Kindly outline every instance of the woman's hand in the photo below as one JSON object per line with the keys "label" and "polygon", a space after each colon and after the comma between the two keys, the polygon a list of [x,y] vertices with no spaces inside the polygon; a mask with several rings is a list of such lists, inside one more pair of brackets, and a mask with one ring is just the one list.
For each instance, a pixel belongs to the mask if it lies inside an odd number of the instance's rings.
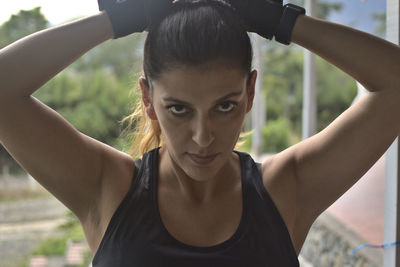
{"label": "woman's hand", "polygon": [[142,32],[147,28],[152,21],[160,19],[167,14],[171,10],[173,5],[172,0],[98,0],[99,7],[100,11],[105,10],[111,22],[114,34],[114,39],[128,35],[135,32]]}
{"label": "woman's hand", "polygon": [[236,11],[243,20],[247,28],[247,31],[254,32],[270,40],[271,40],[275,33],[278,27],[283,11],[283,7],[282,0],[226,0]]}

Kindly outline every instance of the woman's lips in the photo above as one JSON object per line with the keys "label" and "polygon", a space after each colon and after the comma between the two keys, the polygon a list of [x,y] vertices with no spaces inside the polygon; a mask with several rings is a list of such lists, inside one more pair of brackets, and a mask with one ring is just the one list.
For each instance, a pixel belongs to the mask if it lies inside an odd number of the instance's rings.
{"label": "woman's lips", "polygon": [[188,155],[191,159],[191,160],[200,165],[207,165],[213,162],[215,158],[220,154],[218,153],[206,156],[201,156],[197,154],[192,154],[188,153]]}

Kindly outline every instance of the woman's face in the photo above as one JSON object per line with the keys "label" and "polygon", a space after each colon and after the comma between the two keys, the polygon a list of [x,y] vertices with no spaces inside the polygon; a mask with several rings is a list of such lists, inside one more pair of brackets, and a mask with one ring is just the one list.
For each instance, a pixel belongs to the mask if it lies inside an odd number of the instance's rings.
{"label": "woman's face", "polygon": [[165,146],[173,162],[183,170],[187,175],[196,180],[203,181],[217,173],[232,156],[232,152],[240,134],[245,114],[250,111],[254,95],[254,88],[257,72],[253,71],[251,77],[251,83],[247,85],[248,74],[237,68],[231,68],[216,63],[198,67],[183,67],[166,72],[156,81],[151,81],[153,89],[152,95],[145,89],[144,83],[140,82],[147,113],[151,119],[158,119],[164,138]]}

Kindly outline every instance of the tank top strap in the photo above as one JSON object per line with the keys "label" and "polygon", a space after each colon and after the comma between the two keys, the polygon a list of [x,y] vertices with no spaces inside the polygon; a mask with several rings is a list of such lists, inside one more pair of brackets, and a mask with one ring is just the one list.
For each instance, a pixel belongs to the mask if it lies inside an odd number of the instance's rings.
{"label": "tank top strap", "polygon": [[247,152],[233,151],[238,154],[240,158],[242,171],[242,180],[244,188],[247,193],[247,190],[256,190],[257,194],[261,196],[264,194],[264,190],[265,190],[262,180],[262,178],[261,163],[255,162],[251,156]]}
{"label": "tank top strap", "polygon": [[148,190],[150,189],[150,185],[149,172],[151,168],[153,154],[158,149],[154,149],[144,154],[143,154],[142,158],[139,158],[135,160],[134,165],[135,163],[135,168],[134,172],[132,176],[132,180],[129,192],[128,191],[127,195],[131,195],[132,194],[136,191]]}
{"label": "tank top strap", "polygon": [[264,226],[274,230],[270,230],[269,234],[272,238],[271,233],[277,237],[270,239],[275,239],[275,245],[282,248],[278,251],[286,251],[286,255],[288,256],[287,260],[291,261],[292,265],[290,266],[299,266],[299,264],[293,244],[291,240],[289,232],[283,219],[271,196],[265,187],[263,181],[261,163],[255,162],[251,156],[244,152],[239,152],[243,160],[244,172],[243,182],[247,185],[244,188],[248,197],[248,203],[252,209],[248,211],[253,215],[249,215],[250,221],[254,221],[263,222]]}

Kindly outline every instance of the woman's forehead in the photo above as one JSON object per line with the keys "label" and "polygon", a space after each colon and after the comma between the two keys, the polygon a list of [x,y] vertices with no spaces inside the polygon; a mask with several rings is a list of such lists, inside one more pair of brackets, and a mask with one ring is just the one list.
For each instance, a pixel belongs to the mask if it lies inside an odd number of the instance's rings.
{"label": "woman's forehead", "polygon": [[229,67],[209,66],[208,68],[200,67],[202,68],[196,67],[176,68],[170,71],[164,72],[158,80],[153,82],[153,86],[155,90],[155,93],[161,96],[166,95],[190,95],[194,96],[207,94],[211,96],[216,96],[233,92],[237,92],[245,89],[246,86],[247,76],[244,71],[238,68]]}

